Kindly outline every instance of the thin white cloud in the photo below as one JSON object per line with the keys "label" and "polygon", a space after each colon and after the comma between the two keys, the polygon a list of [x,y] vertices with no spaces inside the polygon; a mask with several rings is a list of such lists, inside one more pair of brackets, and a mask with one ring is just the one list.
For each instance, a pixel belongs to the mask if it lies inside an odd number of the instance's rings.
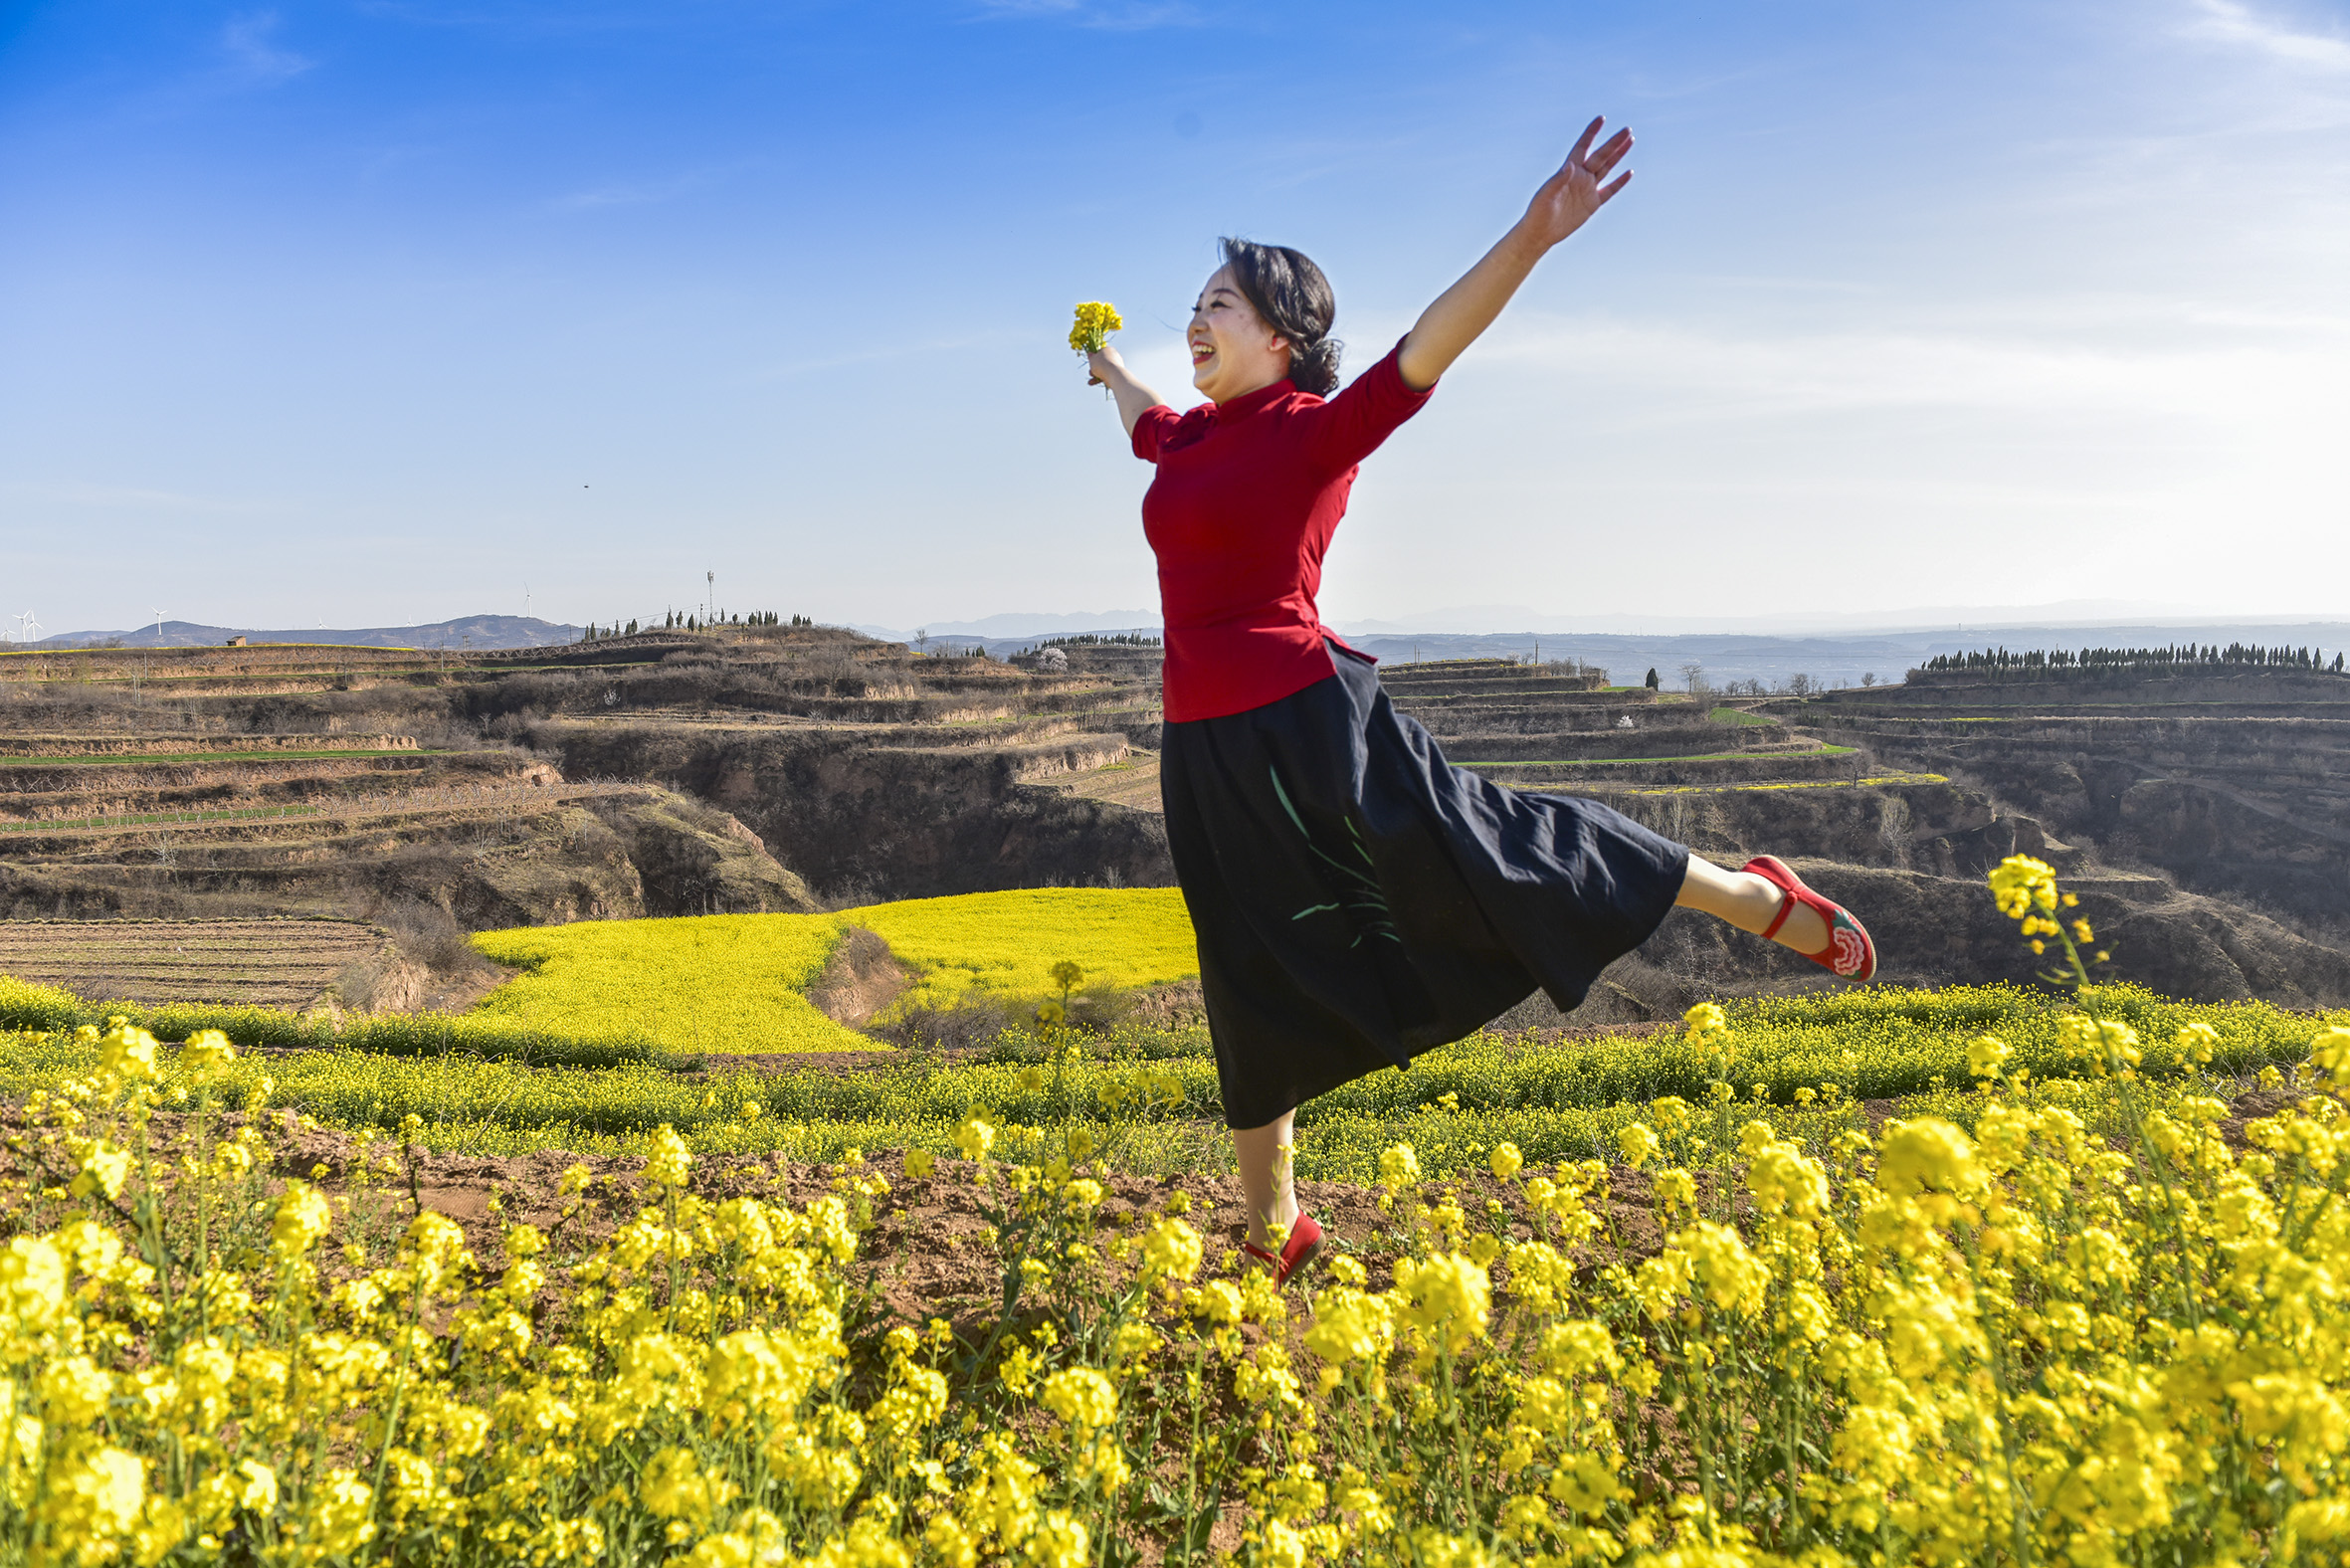
{"label": "thin white cloud", "polygon": [[244,513],[256,509],[248,502],[131,486],[69,482],[56,484],[19,483],[0,486],[0,505],[12,500],[27,506],[58,506],[141,512],[211,513]]}
{"label": "thin white cloud", "polygon": [[2186,27],[2187,35],[2253,51],[2298,67],[2325,72],[2350,74],[2350,40],[2333,34],[2304,31],[2235,0],[2195,0],[2198,19]]}
{"label": "thin white cloud", "polygon": [[647,205],[669,201],[724,182],[752,164],[739,160],[720,166],[700,168],[663,178],[633,181],[617,180],[555,197],[542,204],[545,210],[555,212],[586,212],[609,208]]}
{"label": "thin white cloud", "polygon": [[221,39],[223,49],[241,76],[254,85],[276,85],[311,70],[317,62],[275,44],[273,38],[281,19],[276,12],[254,12],[233,17],[223,28]]}
{"label": "thin white cloud", "polygon": [[1082,27],[1113,31],[1138,31],[1161,27],[1194,25],[1202,19],[1193,7],[1178,0],[978,0],[977,11],[982,18],[996,20],[1056,20]]}
{"label": "thin white cloud", "polygon": [[2003,334],[1983,326],[1749,336],[1634,322],[1524,322],[1513,335],[1474,352],[1548,376],[1575,376],[1625,390],[1627,420],[1651,427],[1735,419],[1800,419],[1877,409],[1966,409],[2137,423],[2185,421],[2224,427],[2274,415],[2278,404],[2305,395],[2340,395],[2346,380],[2333,343],[2278,343],[2213,329],[2210,341],[2142,341],[2129,346],[2078,340],[2061,334]]}
{"label": "thin white cloud", "polygon": [[613,185],[584,190],[553,199],[546,204],[549,210],[561,212],[591,211],[604,208],[650,204],[671,199],[686,187],[682,181],[658,185]]}

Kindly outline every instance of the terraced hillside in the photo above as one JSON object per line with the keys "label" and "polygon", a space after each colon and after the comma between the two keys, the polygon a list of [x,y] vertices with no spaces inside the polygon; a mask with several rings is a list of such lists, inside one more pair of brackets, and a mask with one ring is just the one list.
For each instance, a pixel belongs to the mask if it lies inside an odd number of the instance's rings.
{"label": "terraced hillside", "polygon": [[[311,914],[387,923],[409,947],[462,954],[461,932],[602,916],[800,909],[1030,885],[1164,885],[1172,877],[1158,815],[1158,650],[1091,644],[1004,661],[933,657],[833,629],[796,626],[666,632],[507,655],[272,647],[0,655],[0,908],[13,918]],[[2265,686],[2164,699],[2074,691],[2071,707],[1917,684],[1802,701],[1693,702],[1681,693],[1607,687],[1585,669],[1483,660],[1384,667],[1386,689],[1462,762],[1506,786],[1595,795],[1720,861],[1771,851],[1869,911],[1893,978],[1918,982],[2030,977],[2012,942],[1969,925],[1977,879],[2006,853],[2042,853],[2078,880],[2136,978],[2183,995],[2306,1001],[2350,994],[2350,957],[2309,940],[2339,847],[2338,716],[2308,707],[2339,696]],[[1801,986],[1818,972],[1741,934],[1678,916],[1612,975],[1592,1016],[1649,1017],[1707,990]],[[2193,850],[2198,822],[2227,817],[2234,871]],[[2240,865],[2262,854],[2278,873],[2247,880]]]}
{"label": "terraced hillside", "polygon": [[[460,658],[373,649],[262,648],[18,654],[0,659],[0,909],[14,919],[306,915],[386,921],[463,968],[463,929],[603,915],[814,907],[809,891],[731,817],[642,782],[566,778],[545,760],[464,715],[469,690],[548,667],[520,657]],[[599,669],[610,652],[589,644],[557,667]]]}
{"label": "terraced hillside", "polygon": [[[1996,738],[1963,760],[1847,721],[1882,693],[1846,691],[1803,702],[1747,699],[1697,706],[1681,693],[1603,687],[1587,678],[1498,660],[1384,667],[1381,679],[1395,704],[1425,722],[1451,758],[1508,786],[1593,796],[1730,866],[1761,852],[1796,861],[1812,882],[1863,911],[1884,955],[1884,974],[1914,983],[2032,978],[2031,960],[1971,893],[2002,857],[2020,852],[2050,858],[2067,873],[2125,976],[2186,996],[2261,996],[2303,1003],[2350,996],[2350,959],[2333,943],[2307,939],[2323,929],[2286,906],[2246,907],[2228,886],[2183,885],[2127,842],[2052,832],[2033,795],[1991,786],[2033,762],[2027,748],[2010,761]],[[1655,1018],[1721,991],[1797,989],[1823,982],[1803,960],[1700,917],[1676,912],[1640,952],[1614,966],[1579,1018]],[[1521,1022],[1539,1021],[1545,1008],[1534,1002]]]}
{"label": "terraced hillside", "polygon": [[2026,812],[2108,860],[2168,875],[2185,887],[2249,900],[2341,940],[2350,940],[2350,676],[2287,670],[2223,676],[2007,679],[1925,678],[1874,691],[1839,691],[1804,705],[1806,727],[1907,765],[1946,772]]}

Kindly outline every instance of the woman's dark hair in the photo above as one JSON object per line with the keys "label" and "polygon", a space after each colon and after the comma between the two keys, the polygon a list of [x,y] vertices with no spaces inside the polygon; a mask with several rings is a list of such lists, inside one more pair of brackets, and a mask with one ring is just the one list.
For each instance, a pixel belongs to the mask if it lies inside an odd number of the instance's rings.
{"label": "woman's dark hair", "polygon": [[1231,270],[1240,291],[1271,328],[1292,346],[1289,379],[1299,390],[1325,396],[1336,388],[1342,343],[1328,335],[1334,319],[1334,296],[1326,277],[1310,259],[1294,249],[1228,237],[1221,241],[1223,259]]}

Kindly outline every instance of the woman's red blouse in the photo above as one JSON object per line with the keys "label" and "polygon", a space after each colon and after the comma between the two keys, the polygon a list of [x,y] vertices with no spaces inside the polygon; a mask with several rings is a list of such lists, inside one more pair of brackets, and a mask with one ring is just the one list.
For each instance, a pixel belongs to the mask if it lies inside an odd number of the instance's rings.
{"label": "woman's red blouse", "polygon": [[1424,405],[1431,392],[1410,389],[1398,367],[1401,345],[1328,400],[1298,390],[1287,379],[1222,404],[1202,405],[1179,415],[1163,404],[1143,412],[1131,433],[1135,454],[1159,468],[1142,503],[1145,534],[1157,557],[1165,632],[1165,718],[1178,722],[1222,716],[1276,701],[1334,673],[1316,606],[1323,556],[1341,517],[1360,462]]}

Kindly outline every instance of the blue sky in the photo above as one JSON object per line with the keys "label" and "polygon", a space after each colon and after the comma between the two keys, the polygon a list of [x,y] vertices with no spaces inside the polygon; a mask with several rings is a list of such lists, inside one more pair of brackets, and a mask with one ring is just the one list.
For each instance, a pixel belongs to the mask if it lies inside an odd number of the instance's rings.
{"label": "blue sky", "polygon": [[2350,612],[2350,9],[2337,1],[2156,0],[2077,4],[1224,5],[1212,0],[958,0],[937,4],[398,0],[250,7],[85,0],[0,10],[0,600],[55,630],[129,626],[151,612],[234,625],[384,624],[507,610],[608,620],[693,604],[710,569],[726,605],[903,626],[1004,612],[1145,608],[1155,596],[1135,509],[1148,477],[1062,340],[1076,299],[1117,301],[1129,360],[1181,404],[1180,324],[1226,231],[1303,246],[1330,273],[1357,371],[1507,225],[1592,111],[1634,126],[1634,186],[1556,255],[1417,420],[1368,464],[1324,589],[1336,622],[1504,603],[1570,616],[1799,614],[2100,598],[2237,614]]}

